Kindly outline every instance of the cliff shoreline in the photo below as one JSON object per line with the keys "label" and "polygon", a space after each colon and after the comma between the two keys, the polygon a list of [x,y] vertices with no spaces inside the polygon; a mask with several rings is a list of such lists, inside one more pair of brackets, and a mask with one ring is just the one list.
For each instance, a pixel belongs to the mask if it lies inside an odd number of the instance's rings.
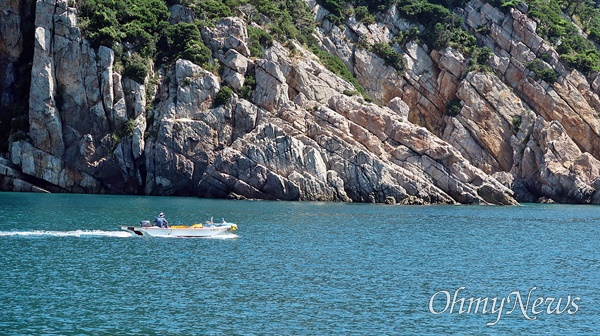
{"label": "cliff shoreline", "polygon": [[[600,118],[600,77],[567,69],[552,46],[536,34],[536,23],[516,7],[505,13],[482,1],[474,0],[456,11],[479,44],[492,50],[488,63],[491,71],[473,70],[470,58],[450,47],[438,51],[411,40],[393,44],[406,66],[401,73],[362,43],[391,43],[393,37],[415,25],[400,18],[394,6],[369,25],[351,18],[339,26],[328,21],[328,12],[313,0],[305,1],[319,23],[315,34],[321,48],[341,59],[373,102],[357,95],[355,87],[326,68],[312,52],[296,41],[276,42],[265,50],[263,58],[251,57],[247,27],[253,23],[231,16],[202,29],[202,37],[222,71],[214,73],[182,58],[172,66],[155,68],[141,84],[115,69],[115,52],[106,47],[93,48],[77,26],[77,11],[65,0],[38,0],[35,7],[35,29],[27,114],[30,128],[26,136],[12,137],[5,158],[0,161],[0,190],[195,196],[220,198],[357,202],[400,204],[490,204],[513,205],[519,201],[600,204]],[[1,50],[4,97],[9,97],[17,79],[11,73],[23,50],[24,31],[19,30],[23,3],[11,0],[4,5]],[[557,80],[548,84],[526,66],[543,55],[544,63],[558,74]],[[182,7],[171,7],[171,21],[194,19],[181,13]],[[256,82],[249,97],[237,94],[250,77]],[[220,101],[225,86],[231,94]],[[15,97],[3,99],[5,105]]]}

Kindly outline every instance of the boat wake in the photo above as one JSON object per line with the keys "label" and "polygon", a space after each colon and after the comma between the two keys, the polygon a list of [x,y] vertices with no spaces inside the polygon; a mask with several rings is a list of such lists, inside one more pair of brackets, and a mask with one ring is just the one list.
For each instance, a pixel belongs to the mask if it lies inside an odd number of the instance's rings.
{"label": "boat wake", "polygon": [[237,234],[229,233],[224,233],[226,234],[221,234],[213,236],[207,237],[203,237],[206,239],[230,239],[237,238],[238,236]]}
{"label": "boat wake", "polygon": [[133,237],[128,232],[118,231],[87,230],[63,231],[56,231],[36,230],[31,231],[0,231],[0,237],[13,236],[36,237],[124,237]]}

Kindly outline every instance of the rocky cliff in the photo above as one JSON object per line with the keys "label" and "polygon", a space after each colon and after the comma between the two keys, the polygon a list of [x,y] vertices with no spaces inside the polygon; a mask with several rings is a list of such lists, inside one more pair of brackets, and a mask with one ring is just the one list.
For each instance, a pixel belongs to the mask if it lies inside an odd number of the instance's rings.
{"label": "rocky cliff", "polygon": [[[223,70],[216,74],[182,58],[172,66],[154,69],[143,85],[123,76],[116,68],[114,51],[105,47],[93,48],[77,26],[77,13],[67,0],[38,0],[35,6],[35,25],[30,37],[19,23],[26,15],[26,6],[16,0],[0,4],[0,51],[4,105],[8,104],[18,76],[11,75],[22,53],[21,40],[34,39],[27,107],[29,131],[24,137],[12,137],[6,154],[0,160],[0,186],[1,190],[164,195],[191,195],[203,197],[398,203],[403,204],[515,204],[519,201],[531,202],[600,203],[600,117],[600,77],[584,75],[563,65],[554,49],[536,34],[536,23],[516,7],[505,13],[480,0],[473,0],[455,12],[464,18],[465,28],[477,37],[478,43],[491,49],[490,72],[469,69],[470,59],[454,49],[434,50],[422,43],[408,41],[396,46],[407,66],[401,73],[360,43],[390,42],[394,36],[413,27],[392,7],[375,22],[367,25],[351,18],[339,26],[328,21],[328,12],[312,0],[306,1],[319,25],[315,33],[322,49],[340,58],[361,84],[372,103],[353,93],[355,88],[323,66],[319,59],[299,43],[273,43],[261,59],[249,56],[247,22],[232,16],[202,30],[202,37]],[[545,54],[545,63],[560,75],[552,84],[534,77],[525,64]],[[240,89],[249,75],[257,83],[247,100],[234,94],[218,107],[215,98],[223,86]],[[171,20],[192,20],[193,15],[174,5]],[[446,111],[450,102],[459,102],[459,113],[450,116]]]}

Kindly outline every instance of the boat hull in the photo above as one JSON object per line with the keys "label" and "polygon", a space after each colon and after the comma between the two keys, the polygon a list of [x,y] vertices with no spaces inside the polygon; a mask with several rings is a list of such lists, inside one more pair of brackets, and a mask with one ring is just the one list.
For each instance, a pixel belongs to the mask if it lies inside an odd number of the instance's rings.
{"label": "boat hull", "polygon": [[226,225],[212,226],[207,226],[199,228],[194,228],[190,227],[184,228],[167,228],[153,227],[131,226],[121,226],[121,229],[129,232],[135,235],[141,236],[164,237],[194,238],[211,237],[221,235],[236,230],[237,226],[234,224],[224,224]]}

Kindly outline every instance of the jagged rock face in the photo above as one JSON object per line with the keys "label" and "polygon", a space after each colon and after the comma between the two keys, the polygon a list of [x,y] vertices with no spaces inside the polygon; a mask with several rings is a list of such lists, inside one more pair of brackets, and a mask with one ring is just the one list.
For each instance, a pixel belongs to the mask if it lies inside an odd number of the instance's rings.
{"label": "jagged rock face", "polygon": [[[473,30],[484,23],[491,26],[491,34],[482,37],[495,53],[494,70],[505,83],[512,87],[535,112],[546,120],[556,120],[564,126],[569,137],[574,140],[578,147],[599,159],[600,121],[598,117],[599,100],[598,92],[579,71],[568,71],[560,62],[557,52],[539,37],[535,34],[536,24],[521,12],[513,9],[508,16],[479,1],[471,1],[467,11],[466,22]],[[528,76],[528,70],[524,69],[527,63],[543,55],[549,59],[548,63],[561,76],[557,82],[550,84],[540,81],[536,81]]]}
{"label": "jagged rock face", "polygon": [[11,158],[12,162],[20,167],[23,174],[30,176],[40,177],[46,182],[63,190],[67,190],[78,193],[101,193],[105,191],[100,182],[94,177],[79,170],[73,168],[66,162],[31,145],[30,143],[22,141],[13,143],[11,150]]}
{"label": "jagged rock face", "polygon": [[[29,8],[31,1],[5,0],[1,6],[0,19],[0,106],[4,107],[11,103],[10,91],[12,86],[16,80],[17,72],[15,65],[19,60],[24,50],[24,37],[22,33],[22,27],[25,20],[29,20],[31,16],[24,12],[21,8]],[[0,112],[0,116],[4,115]]]}
{"label": "jagged rock face", "polygon": [[148,175],[146,179],[145,192],[149,194],[179,194],[190,195],[197,194],[199,180],[207,166],[212,162],[217,151],[230,143],[232,134],[231,121],[231,110],[224,107],[212,108],[212,101],[220,88],[220,82],[215,75],[188,61],[179,60],[172,71],[168,75],[171,79],[169,86],[162,87],[163,93],[167,98],[154,113],[156,118],[154,128],[157,133],[156,138],[147,140],[145,147],[146,165]]}
{"label": "jagged rock face", "polygon": [[[523,105],[521,100],[493,74],[470,73],[461,83],[456,93],[463,103],[460,113],[454,118],[449,116],[443,117],[447,124],[444,129],[443,138],[447,140],[472,162],[489,174],[504,171],[510,171],[514,163],[514,152],[521,150],[514,146],[524,139],[518,137],[521,126],[526,126],[528,118],[532,112]],[[517,119],[521,124],[516,127]]]}
{"label": "jagged rock face", "polygon": [[532,135],[523,153],[522,162],[514,177],[530,190],[540,195],[561,203],[598,203],[599,193],[597,189],[600,184],[600,162],[587,152],[582,153],[572,139],[568,137],[563,126],[557,121],[545,122],[541,116],[534,121]]}
{"label": "jagged rock face", "polygon": [[[394,202],[409,204],[450,203],[458,202],[469,203],[515,204],[510,191],[500,185],[497,181],[466,162],[460,153],[425,129],[406,122],[399,121],[398,115],[389,109],[363,103],[359,99],[338,95],[331,98],[327,105],[312,111],[308,111],[293,105],[281,113],[282,118],[266,113],[260,120],[255,130],[236,140],[228,150],[222,152],[201,182],[201,188],[211,196],[224,197],[232,194],[265,199],[357,201],[362,202],[383,202],[390,199]],[[304,122],[295,123],[299,119]]]}
{"label": "jagged rock face", "polygon": [[[393,47],[404,55],[407,66],[403,73],[386,65],[380,57],[355,45],[354,41],[387,42],[397,33],[412,28],[392,7],[377,23],[367,26],[351,18],[343,29],[327,21],[327,12],[312,0],[306,0],[321,24],[316,33],[323,47],[347,64],[375,104],[350,94],[355,88],[325,68],[313,54],[296,44],[293,53],[275,41],[262,60],[250,57],[246,24],[241,18],[227,18],[202,30],[202,37],[223,70],[216,75],[187,60],[178,60],[173,67],[158,69],[153,108],[147,111],[147,86],[115,73],[113,51],[103,47],[94,50],[81,36],[74,11],[65,0],[49,0],[37,2],[35,42],[30,100],[30,140],[12,143],[10,160],[0,161],[0,188],[7,190],[38,190],[104,193],[129,193],[280,200],[311,200],[405,204],[516,204],[515,200],[536,201],[541,197],[559,202],[600,203],[598,117],[600,79],[590,79],[562,67],[554,50],[535,34],[535,24],[516,9],[507,15],[480,1],[471,1],[459,13],[473,30],[487,23],[491,33],[477,37],[493,50],[492,73],[467,72],[469,59],[452,48],[437,51],[413,42]],[[553,85],[533,80],[524,65],[542,53],[552,55],[550,63],[562,77]],[[257,85],[248,100],[234,94],[224,105],[215,106],[215,96],[224,85],[239,91],[248,76],[254,76]],[[173,22],[194,20],[193,12],[177,5],[170,8]],[[445,115],[448,102],[458,98],[462,107],[456,116]]]}
{"label": "jagged rock face", "polygon": [[[598,91],[593,88],[594,78],[589,81],[578,71],[568,71],[560,62],[557,52],[535,33],[536,23],[514,8],[507,16],[480,1],[471,1],[466,9],[466,23],[474,30],[483,24],[491,26],[489,36],[480,36],[486,45],[490,46],[496,55],[491,63],[495,73],[505,84],[498,83],[498,89],[480,95],[504,120],[504,127],[497,126],[505,134],[512,130],[510,144],[513,152],[512,159],[513,165],[509,168],[508,161],[497,170],[511,172],[517,184],[525,187],[530,193],[542,198],[565,203],[599,203],[595,194],[598,185],[590,174],[598,170],[600,119],[598,115]],[[525,68],[527,62],[546,54],[547,62],[560,76],[558,81],[551,84],[534,80]],[[501,156],[493,154],[503,146],[495,146],[485,151],[500,163]],[[558,147],[571,155],[550,155]],[[505,154],[509,154],[508,141],[504,141]],[[466,79],[472,84],[483,82]],[[459,88],[458,96],[462,99],[462,92]],[[533,200],[528,195],[525,200]],[[487,132],[477,133],[485,136]],[[508,85],[515,93],[507,89]]]}
{"label": "jagged rock face", "polygon": [[[378,81],[360,80],[367,90],[372,87],[379,93],[372,96],[379,104],[388,104],[388,96],[382,93],[394,91],[390,96],[399,97],[409,106],[409,120],[430,130],[457,149],[471,164],[496,177],[517,192],[516,197],[524,201],[536,201],[540,198],[560,202],[597,203],[597,196],[584,197],[580,195],[595,195],[596,186],[593,179],[583,178],[565,185],[566,180],[573,180],[578,172],[572,169],[568,179],[556,169],[547,169],[537,161],[530,159],[533,148],[544,148],[539,137],[534,136],[534,125],[540,126],[539,117],[562,126],[565,135],[555,141],[571,142],[571,147],[580,150],[586,158],[599,158],[599,116],[598,77],[587,79],[577,71],[569,71],[560,61],[557,52],[535,33],[537,24],[516,8],[505,14],[483,1],[473,0],[456,13],[462,15],[468,28],[481,42],[495,53],[490,63],[494,74],[466,73],[469,60],[454,50],[430,51],[425,47],[411,42],[401,47],[407,64],[404,76],[385,88],[377,88],[377,83],[382,81],[376,74],[386,72],[380,69],[370,70],[367,64],[377,64],[377,56],[353,47],[353,41],[362,40],[389,41],[385,34],[370,33],[377,25],[356,28],[356,23],[349,24],[349,29],[340,29],[324,23],[319,30],[324,47],[341,58],[359,76],[370,71],[369,77]],[[556,72],[561,75],[557,82],[551,84],[534,80],[526,67],[527,63],[542,55]],[[411,27],[392,9],[382,17],[388,32],[405,31]],[[461,111],[455,118],[445,115],[446,104],[454,98],[460,99]],[[314,13],[317,17],[326,18],[326,11],[310,1],[306,1],[315,7]],[[554,160],[573,168],[573,158],[558,157]],[[595,160],[579,160],[586,163],[591,171],[595,171]],[[484,25],[490,29],[485,35],[478,32]],[[587,192],[573,192],[576,187]],[[532,178],[541,174],[547,178]],[[524,168],[529,174],[521,174]],[[388,81],[395,76],[386,76]]]}
{"label": "jagged rock face", "polygon": [[[459,152],[424,129],[403,121],[397,112],[339,94],[351,87],[312,60],[292,65],[284,48],[277,45],[267,53],[267,59],[256,64],[257,82],[271,83],[263,86],[258,85],[253,95],[255,103],[234,97],[225,106],[215,107],[210,104],[219,89],[218,77],[187,61],[178,61],[171,75],[173,79],[165,95],[170,98],[161,103],[157,141],[146,145],[146,164],[148,171],[146,192],[162,194],[182,193],[211,197],[257,198],[263,199],[379,202],[392,201],[396,203],[486,203],[515,204],[509,190],[464,160]],[[331,97],[320,106],[323,91],[331,93]],[[261,71],[266,80],[258,80]],[[299,53],[307,53],[298,46]]]}
{"label": "jagged rock face", "polygon": [[2,14],[1,12],[0,16],[2,19],[0,23],[0,54],[10,60],[14,60],[19,57],[23,47],[22,35],[19,34],[21,26],[22,14],[20,8],[20,1],[16,0],[8,0],[4,2]]}
{"label": "jagged rock face", "polygon": [[[122,163],[124,156],[131,162],[130,154],[115,149],[110,135],[120,133],[128,119],[126,99],[123,88],[127,81],[122,81],[120,75],[113,72],[114,56],[113,51],[105,47],[95,50],[82,38],[80,30],[76,27],[76,11],[68,6],[67,1],[38,1],[35,14],[35,37],[29,105],[30,142],[34,149],[41,151],[41,155],[34,155],[32,150],[21,152],[28,144],[12,146],[12,157],[18,157],[22,153],[32,160],[31,167],[23,167],[23,160],[18,163],[26,174],[59,187],[62,191],[75,192],[135,192],[136,186],[132,181],[135,171]],[[143,86],[129,85],[131,94],[144,97]],[[79,185],[79,175],[89,177],[98,181]],[[135,108],[137,103],[129,103],[130,107],[137,111],[130,113],[132,118],[143,112]],[[56,183],[57,174],[64,169],[55,167],[68,167],[69,172],[58,177],[61,183]],[[131,100],[137,102],[144,98],[136,97]],[[52,161],[52,169],[47,165]]]}

